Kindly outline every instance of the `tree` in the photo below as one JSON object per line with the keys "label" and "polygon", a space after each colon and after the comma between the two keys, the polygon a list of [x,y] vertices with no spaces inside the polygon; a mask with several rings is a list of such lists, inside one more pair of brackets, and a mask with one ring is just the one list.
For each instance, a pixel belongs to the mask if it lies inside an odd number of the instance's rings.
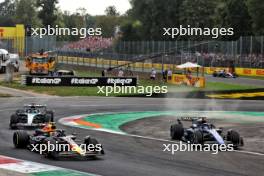
{"label": "tree", "polygon": [[248,9],[246,5],[245,0],[227,0],[225,4],[220,13],[220,25],[223,27],[229,28],[233,28],[234,30],[234,36],[227,38],[230,39],[235,40],[239,38],[241,36],[245,36],[252,35],[252,24],[251,17],[249,14]]}
{"label": "tree", "polygon": [[0,26],[11,26],[15,25],[14,17],[13,17],[15,14],[15,0],[5,0],[4,2],[0,3]]}
{"label": "tree", "polygon": [[[163,35],[162,35],[164,31],[163,30],[164,27],[175,27],[179,26],[180,22],[180,18],[179,16],[180,12],[179,9],[181,5],[183,0],[168,0],[164,1],[156,0],[131,0],[130,2],[132,6],[132,9],[128,12],[130,13],[133,20],[131,20],[132,25],[137,21],[139,21],[141,25],[138,28],[140,34],[140,38],[143,40],[163,40],[165,39]],[[127,34],[127,33],[123,31],[124,35],[125,38]]]}
{"label": "tree", "polygon": [[253,26],[254,33],[257,35],[263,35],[264,33],[264,20],[263,22],[264,16],[264,5],[263,0],[248,0],[248,6],[249,12],[252,18]]}
{"label": "tree", "polygon": [[58,0],[37,0],[37,7],[41,8],[40,9],[38,16],[42,21],[42,23],[46,28],[48,25],[53,26],[55,25],[55,20],[56,22],[57,17],[56,13],[58,9],[57,9],[56,5],[58,4]]}
{"label": "tree", "polygon": [[215,1],[199,0],[184,0],[181,6],[180,11],[180,18],[181,24],[186,26],[189,25],[192,27],[197,27],[206,28],[204,27],[210,28],[214,26],[214,21],[213,21],[215,13],[215,7],[216,9]]}
{"label": "tree", "polygon": [[33,26],[39,26],[41,25],[40,21],[37,16],[36,5],[35,7],[36,3],[35,0],[19,0],[16,6],[16,13],[15,15],[16,23],[27,24],[29,24]]}
{"label": "tree", "polygon": [[113,37],[115,33],[116,26],[118,26],[119,22],[119,17],[115,16],[107,16],[103,15],[101,16],[96,16],[95,19],[96,23],[95,21],[95,27],[102,28],[103,36],[104,37]]}
{"label": "tree", "polygon": [[117,11],[115,6],[110,6],[105,9],[105,14],[108,16],[119,16],[120,15]]}

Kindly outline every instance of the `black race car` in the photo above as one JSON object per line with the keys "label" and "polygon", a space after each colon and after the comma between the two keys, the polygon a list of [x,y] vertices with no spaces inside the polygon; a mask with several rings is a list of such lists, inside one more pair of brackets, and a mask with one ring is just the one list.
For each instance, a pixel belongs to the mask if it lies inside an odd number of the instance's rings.
{"label": "black race car", "polygon": [[233,130],[228,130],[226,134],[223,134],[223,128],[216,128],[213,124],[207,123],[207,122],[206,118],[202,117],[203,118],[187,118],[189,119],[183,118],[183,120],[193,121],[191,127],[185,128],[183,125],[182,120],[178,119],[178,123],[171,125],[170,132],[171,139],[176,140],[180,140],[188,143],[195,144],[206,144],[204,143],[211,144],[233,144],[233,146],[236,150],[239,147],[244,145],[243,139],[238,132],[237,132]]}
{"label": "black race car", "polygon": [[75,134],[70,135],[66,135],[64,130],[57,130],[53,124],[48,124],[42,129],[37,129],[34,133],[30,135],[26,131],[22,130],[14,132],[13,137],[13,143],[15,148],[28,149],[34,152],[38,152],[39,154],[43,155],[48,158],[54,159],[58,159],[61,157],[80,157],[84,158],[95,157],[100,155],[104,155],[104,151],[102,146],[96,139],[89,136],[86,136],[82,141],[78,141]]}
{"label": "black race car", "polygon": [[54,120],[54,115],[53,111],[46,109],[48,108],[44,105],[30,104],[29,105],[25,105],[23,109],[16,110],[16,112],[15,113],[11,115],[10,120],[10,125],[9,123],[10,129],[16,129],[20,127],[41,127],[45,126],[46,123],[55,121]]}

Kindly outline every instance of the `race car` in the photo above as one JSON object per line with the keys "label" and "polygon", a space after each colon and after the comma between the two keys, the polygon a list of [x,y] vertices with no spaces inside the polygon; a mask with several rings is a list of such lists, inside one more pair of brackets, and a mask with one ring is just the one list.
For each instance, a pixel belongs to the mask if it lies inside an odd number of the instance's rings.
{"label": "race car", "polygon": [[214,71],[212,76],[214,77],[229,78],[236,78],[239,76],[235,73],[226,72],[225,70],[220,70],[218,71]]}
{"label": "race car", "polygon": [[[234,149],[237,149],[245,144],[242,137],[240,137],[240,134],[232,129],[228,130],[226,134],[224,134],[223,129],[224,128],[216,128],[213,124],[209,123],[207,123],[207,121],[205,117],[200,117],[202,118],[187,118],[189,119],[184,118],[182,119],[183,120],[178,119],[176,124],[171,125],[170,132],[171,139],[175,140],[179,140],[192,144],[220,144],[218,145],[225,144],[233,144]],[[192,125],[188,128],[184,128],[182,121],[182,120],[187,121],[192,121]]]}
{"label": "race car", "polygon": [[34,133],[30,135],[26,131],[22,130],[14,132],[13,137],[13,143],[16,148],[24,149],[28,149],[33,152],[37,152],[42,155],[48,158],[54,159],[58,159],[62,157],[71,157],[94,158],[100,155],[104,155],[104,151],[102,146],[96,139],[89,136],[86,136],[82,141],[78,141],[75,134],[67,135],[64,130],[56,129],[55,123],[49,123],[41,129],[37,129]]}
{"label": "race car", "polygon": [[46,106],[44,105],[32,104],[28,104],[30,105],[25,105],[23,109],[16,110],[16,112],[15,113],[11,115],[10,120],[10,125],[9,123],[10,129],[15,129],[25,127],[43,127],[46,123],[55,121],[54,120],[54,115],[53,111],[48,110]]}

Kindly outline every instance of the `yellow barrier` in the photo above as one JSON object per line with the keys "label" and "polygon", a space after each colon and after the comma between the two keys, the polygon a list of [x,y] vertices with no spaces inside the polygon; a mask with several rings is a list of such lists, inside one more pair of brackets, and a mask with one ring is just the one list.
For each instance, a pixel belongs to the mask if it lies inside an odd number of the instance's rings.
{"label": "yellow barrier", "polygon": [[22,24],[18,24],[14,27],[0,27],[0,39],[10,39],[14,41],[15,42],[12,42],[13,47],[17,49],[17,50],[21,55],[24,51],[24,46],[25,36],[25,32],[24,25]]}
{"label": "yellow barrier", "polygon": [[[132,63],[128,61],[108,60],[104,59],[100,58],[101,59],[91,58],[84,58],[72,57],[62,56],[58,56],[58,61],[62,61],[67,62],[65,61],[72,62],[83,62],[83,58],[85,63],[88,63],[102,65],[107,65],[111,64],[111,66],[123,65],[125,64]],[[235,71],[238,75],[243,76],[264,76],[264,69],[260,69],[242,68],[235,68]],[[162,64],[158,63],[147,63],[138,62],[131,64],[131,67],[136,68],[143,68],[143,67],[147,69],[155,68],[157,70],[161,70],[162,68]],[[229,69],[225,67],[204,67],[204,72],[207,74],[213,74],[213,72],[217,70],[221,70],[225,69],[225,70],[229,71]],[[177,70],[177,65],[169,64],[164,64],[163,66],[164,70],[169,69],[173,70]],[[192,70],[195,71],[196,71],[196,69]]]}
{"label": "yellow barrier", "polygon": [[168,83],[179,85],[185,85],[195,87],[204,88],[205,86],[205,78],[203,77],[196,77],[192,76],[188,77],[186,75],[174,74],[173,73],[171,81],[170,79],[169,81],[168,79]]}
{"label": "yellow barrier", "polygon": [[[260,69],[244,68],[235,68],[235,72],[240,76],[264,76],[264,69]],[[229,68],[223,67],[205,67],[205,73],[209,74],[213,74],[214,71],[221,70],[225,70],[229,71]]]}

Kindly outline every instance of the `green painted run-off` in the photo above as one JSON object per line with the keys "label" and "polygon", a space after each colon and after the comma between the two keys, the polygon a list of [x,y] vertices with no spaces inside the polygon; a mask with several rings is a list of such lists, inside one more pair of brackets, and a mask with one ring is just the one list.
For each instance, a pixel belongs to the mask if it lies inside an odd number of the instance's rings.
{"label": "green painted run-off", "polygon": [[[260,122],[264,122],[264,112],[252,112],[232,111],[146,111],[142,112],[133,112],[115,113],[95,114],[84,117],[82,120],[101,125],[103,129],[108,130],[119,132],[122,132],[119,127],[129,122],[134,121],[139,119],[148,118],[158,117],[167,115],[178,116],[196,116],[198,117],[205,116],[209,118],[222,119],[224,119],[228,121],[231,121],[238,122],[236,121],[245,122],[255,121]],[[84,126],[85,125],[79,125],[87,128],[91,128],[90,127]]]}

